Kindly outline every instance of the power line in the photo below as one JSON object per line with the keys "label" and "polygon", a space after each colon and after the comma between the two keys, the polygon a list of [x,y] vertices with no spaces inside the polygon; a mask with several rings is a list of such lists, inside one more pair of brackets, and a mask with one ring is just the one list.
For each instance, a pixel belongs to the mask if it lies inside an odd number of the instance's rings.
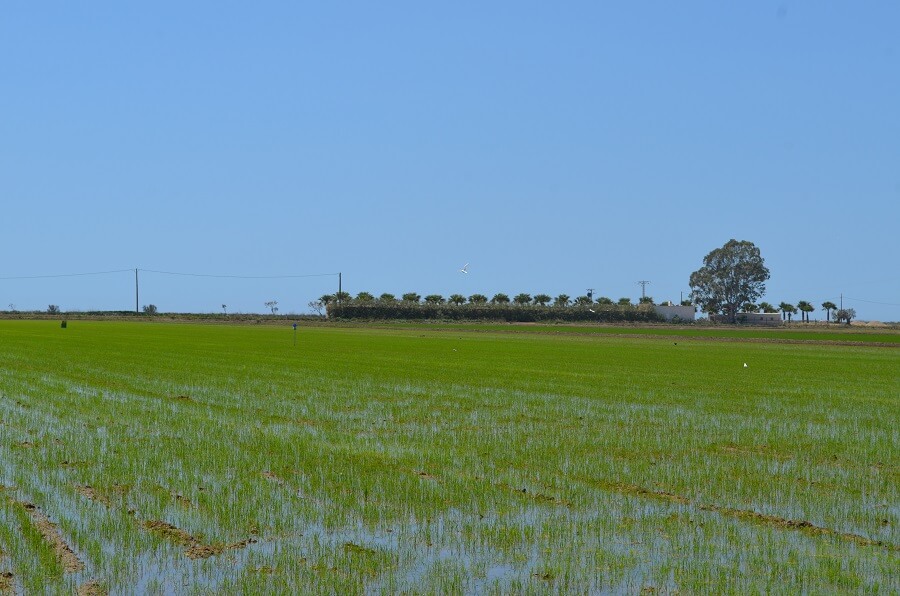
{"label": "power line", "polygon": [[[153,273],[166,275],[213,278],[250,279],[279,279],[302,278],[333,276],[340,275],[337,273],[301,274],[274,275],[268,276],[255,276],[223,274],[224,275],[183,272],[176,272],[142,269],[137,270],[141,272]],[[0,280],[16,280],[47,279],[103,275],[121,273],[130,273],[135,271],[135,269],[121,269],[105,271],[40,275],[18,276],[6,276],[0,277]]]}
{"label": "power line", "polygon": [[900,304],[896,303],[890,303],[873,301],[855,298],[845,296],[844,298],[848,300],[852,300],[854,301],[874,304],[892,306],[900,306]]}
{"label": "power line", "polygon": [[331,273],[309,274],[261,276],[233,275],[227,274],[220,275],[216,274],[191,273],[185,272],[174,272],[143,269],[138,270],[143,272],[167,275],[178,276],[213,278],[244,279],[278,279],[301,278],[332,276],[338,276],[340,273]]}
{"label": "power line", "polygon": [[40,279],[74,277],[100,275],[128,272],[134,271],[131,269],[124,269],[120,270],[116,270],[97,272],[74,273],[45,275],[21,276],[10,276],[0,277],[0,280],[17,280]]}

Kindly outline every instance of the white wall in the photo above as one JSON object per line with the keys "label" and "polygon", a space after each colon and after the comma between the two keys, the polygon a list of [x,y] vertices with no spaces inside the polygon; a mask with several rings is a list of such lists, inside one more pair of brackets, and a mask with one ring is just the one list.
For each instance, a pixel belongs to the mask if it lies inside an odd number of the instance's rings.
{"label": "white wall", "polygon": [[666,306],[654,305],[654,310],[659,314],[665,317],[666,321],[670,321],[676,316],[682,320],[687,321],[693,321],[695,318],[695,306]]}

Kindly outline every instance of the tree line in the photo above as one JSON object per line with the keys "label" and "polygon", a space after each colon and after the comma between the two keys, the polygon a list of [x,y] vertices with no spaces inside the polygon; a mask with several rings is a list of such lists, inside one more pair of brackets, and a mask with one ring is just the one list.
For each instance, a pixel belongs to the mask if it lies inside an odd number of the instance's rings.
{"label": "tree line", "polygon": [[[438,294],[422,296],[414,291],[403,294],[398,298],[389,292],[376,297],[368,292],[361,292],[354,297],[346,292],[338,292],[309,303],[312,308],[321,314],[323,310],[330,316],[357,318],[490,318],[505,320],[580,320],[587,319],[647,321],[664,319],[652,309],[653,297],[642,297],[636,306],[625,296],[616,302],[606,296],[593,300],[592,294],[573,298],[563,293],[555,297],[545,293],[536,294],[520,293],[512,297],[500,292],[489,298],[483,294],[463,295],[453,294],[447,298]],[[767,302],[755,302],[764,295],[770,274],[758,247],[751,242],[731,239],[723,247],[715,249],[705,256],[702,267],[690,275],[691,297],[681,305],[694,305],[710,315],[723,315],[732,323],[738,323],[738,313],[782,313],[782,319],[791,322],[794,315],[800,312],[802,322],[809,322],[809,314],[817,309],[810,301],[801,300],[795,305],[782,301],[777,307]],[[834,321],[849,324],[856,315],[853,309],[839,309],[833,302],[827,301],[821,305],[830,323],[834,311]]]}
{"label": "tree line", "polygon": [[[815,312],[816,308],[812,302],[804,300],[799,300],[796,305],[786,302],[781,302],[776,306],[764,301],[757,304],[749,302],[742,304],[740,313],[781,313],[783,320],[791,322],[793,315],[800,314],[802,322],[810,322],[810,313]],[[837,323],[843,322],[848,323],[857,316],[853,308],[841,309],[834,303],[830,301],[826,301],[821,304],[821,310],[826,313],[826,321],[831,322],[833,313],[833,320]]]}
{"label": "tree line", "polygon": [[501,292],[489,297],[483,294],[464,295],[454,294],[447,297],[437,294],[423,296],[413,291],[398,296],[387,293],[376,296],[368,292],[361,292],[354,297],[346,291],[322,296],[308,305],[316,312],[337,318],[386,319],[402,319],[497,320],[513,322],[557,321],[576,321],[591,320],[605,322],[658,322],[664,319],[652,309],[652,298],[648,297],[634,305],[630,298],[621,298],[616,302],[606,296],[595,300],[589,296],[571,297],[563,293],[554,297],[543,293],[535,294],[521,293],[511,296]]}

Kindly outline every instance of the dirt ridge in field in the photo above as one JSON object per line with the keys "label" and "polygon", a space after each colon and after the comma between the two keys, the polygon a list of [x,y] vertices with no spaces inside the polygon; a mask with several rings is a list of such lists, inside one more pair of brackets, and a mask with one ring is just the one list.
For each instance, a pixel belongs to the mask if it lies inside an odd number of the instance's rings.
{"label": "dirt ridge in field", "polygon": [[82,571],[84,568],[84,564],[78,557],[74,551],[66,542],[55,524],[32,503],[20,503],[29,514],[37,529],[42,536],[45,542],[52,546],[58,559],[63,567],[64,571],[68,573]]}
{"label": "dirt ridge in field", "polygon": [[107,496],[101,493],[89,485],[75,485],[75,491],[92,501],[100,503],[107,507],[111,507],[111,502]]}
{"label": "dirt ridge in field", "polygon": [[92,579],[78,587],[76,594],[78,596],[106,596],[110,593],[101,582],[95,579]]}
{"label": "dirt ridge in field", "polygon": [[650,489],[632,484],[599,480],[590,480],[586,483],[624,494],[628,494],[657,499],[690,506],[703,511],[714,512],[724,516],[750,521],[776,528],[802,531],[809,534],[831,536],[863,546],[881,547],[894,552],[900,552],[900,546],[886,541],[875,540],[856,534],[816,525],[806,520],[795,520],[745,509],[739,509],[711,504],[696,503],[687,497],[666,491]]}
{"label": "dirt ridge in field", "polygon": [[222,553],[227,550],[239,550],[257,542],[257,538],[250,538],[228,544],[221,543],[205,544],[198,538],[184,530],[164,521],[156,520],[149,520],[142,523],[144,528],[186,548],[185,555],[192,559],[205,559]]}

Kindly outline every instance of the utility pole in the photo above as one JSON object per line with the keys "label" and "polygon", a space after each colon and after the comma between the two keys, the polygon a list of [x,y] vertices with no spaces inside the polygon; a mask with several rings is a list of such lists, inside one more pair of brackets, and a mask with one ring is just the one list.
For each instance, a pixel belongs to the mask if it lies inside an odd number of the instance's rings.
{"label": "utility pole", "polygon": [[593,300],[593,296],[594,288],[589,288],[585,291],[587,292],[587,297]]}
{"label": "utility pole", "polygon": [[139,289],[138,270],[139,269],[135,268],[135,313],[139,315]]}
{"label": "utility pole", "polygon": [[645,280],[641,280],[636,283],[642,286],[642,298],[646,297],[645,291],[646,285],[650,284],[652,282]]}

